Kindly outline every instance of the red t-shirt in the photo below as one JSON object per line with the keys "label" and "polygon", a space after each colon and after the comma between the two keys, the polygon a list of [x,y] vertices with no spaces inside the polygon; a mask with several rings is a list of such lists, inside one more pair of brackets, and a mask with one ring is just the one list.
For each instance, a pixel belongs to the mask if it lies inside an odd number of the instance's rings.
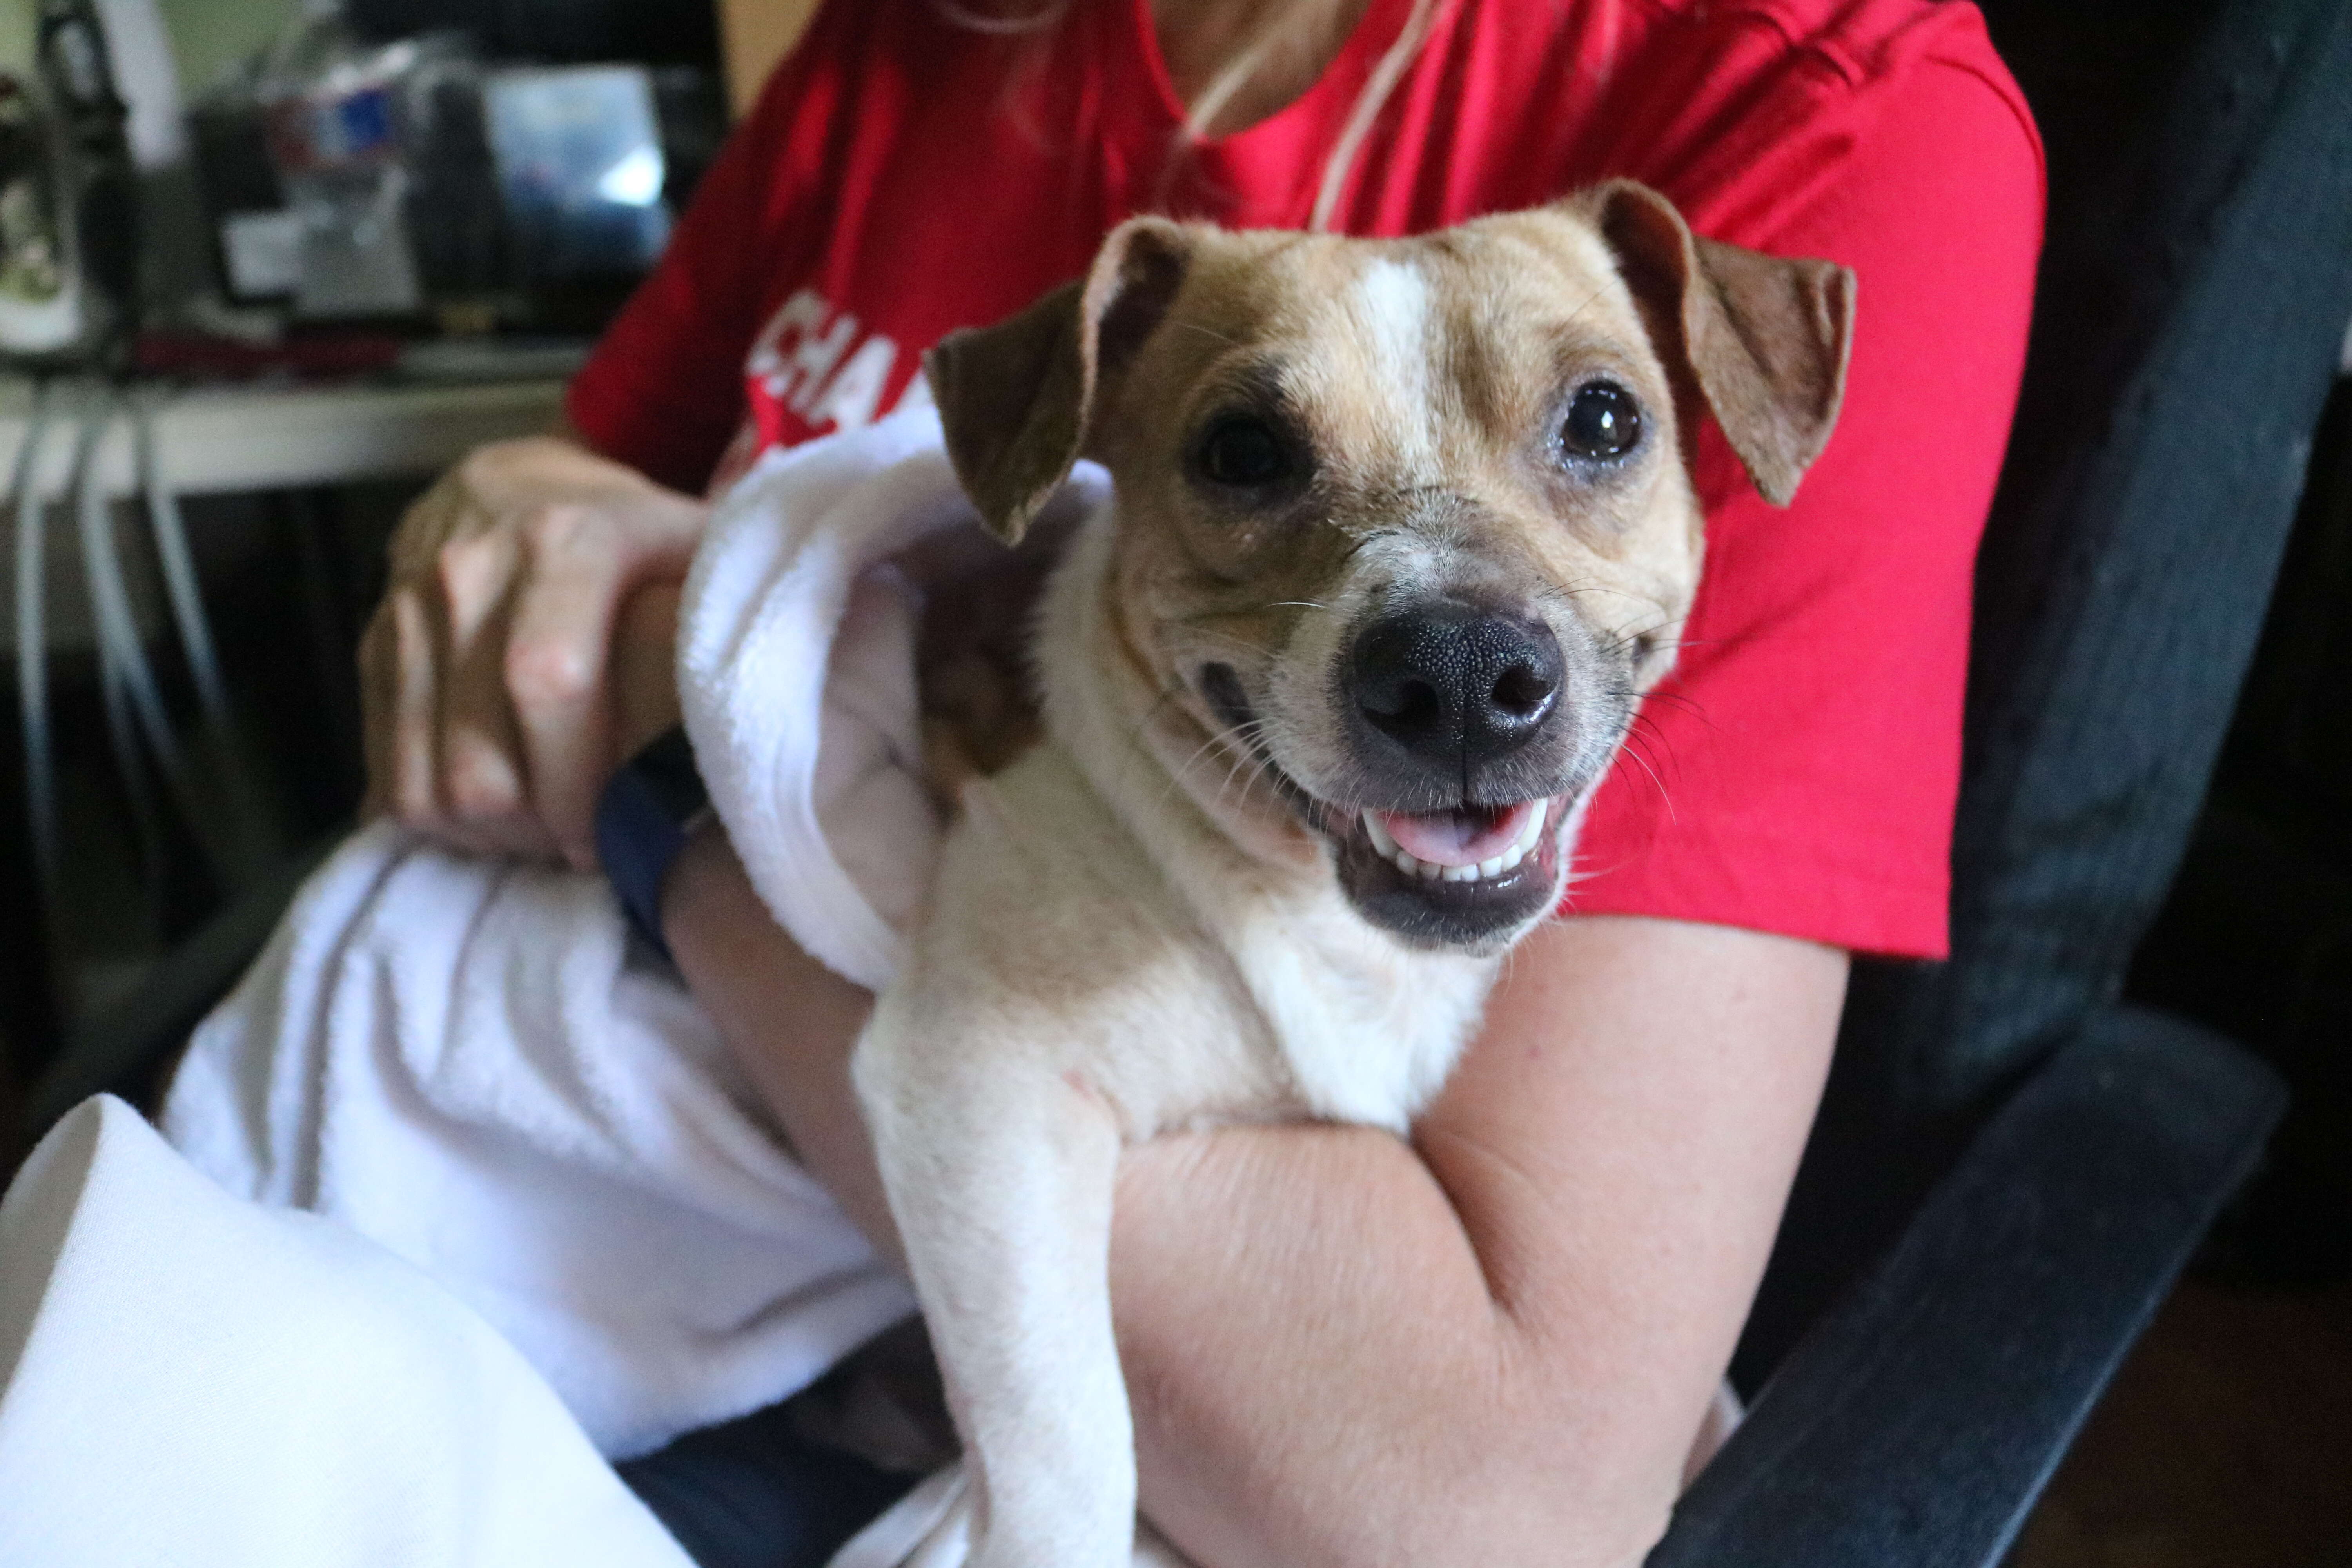
{"label": "red t-shirt", "polygon": [[[1972,562],[2021,365],[2042,198],[2041,149],[2025,106],[1968,4],[1905,0],[1443,0],[1433,34],[1382,108],[1345,184],[1334,227],[1359,235],[1411,235],[1627,174],[1666,192],[1697,232],[1764,250],[1841,260],[1859,274],[1857,330],[1841,424],[1790,510],[1765,505],[1710,424],[1696,449],[1710,557],[1679,662],[1594,804],[1568,907],[1734,924],[1869,952],[1943,952]],[[739,430],[763,446],[864,423],[896,403],[945,331],[1001,318],[1083,270],[1107,230],[1147,209],[1244,226],[1304,226],[1339,128],[1411,11],[1411,0],[1373,0],[1334,62],[1303,98],[1242,133],[1188,148],[1145,0],[1075,0],[1051,32],[1021,40],[971,34],[924,0],[828,0],[709,175],[666,255],[572,387],[571,417],[596,447],[683,489],[703,486]]]}

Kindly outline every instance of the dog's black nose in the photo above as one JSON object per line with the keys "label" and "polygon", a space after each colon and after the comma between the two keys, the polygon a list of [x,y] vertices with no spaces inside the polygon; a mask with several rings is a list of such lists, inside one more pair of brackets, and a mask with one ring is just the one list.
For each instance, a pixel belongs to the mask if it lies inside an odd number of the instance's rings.
{"label": "dog's black nose", "polygon": [[1365,721],[1417,757],[1432,762],[1490,760],[1517,748],[1536,735],[1556,706],[1565,674],[1560,644],[1548,626],[1458,603],[1442,601],[1383,618],[1360,633],[1351,649],[1345,674],[1350,696]]}

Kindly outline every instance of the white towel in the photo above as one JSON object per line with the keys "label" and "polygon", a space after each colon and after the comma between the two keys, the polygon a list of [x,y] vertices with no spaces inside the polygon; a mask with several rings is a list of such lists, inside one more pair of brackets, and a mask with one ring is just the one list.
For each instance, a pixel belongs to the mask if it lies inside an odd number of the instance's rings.
{"label": "white towel", "polygon": [[236,1200],[192,1170],[126,1105],[101,1098],[78,1106],[45,1138],[0,1205],[0,1562],[20,1568],[380,1568],[559,1563],[582,1568],[691,1568],[686,1554],[598,1456],[542,1382],[502,1338],[423,1274],[341,1225]]}
{"label": "white towel", "polygon": [[[887,563],[936,531],[980,527],[946,458],[937,411],[926,401],[854,435],[769,452],[721,500],[687,584],[680,637],[679,685],[687,728],[714,802],[756,889],[803,947],[848,980],[878,991],[898,964],[900,929],[926,893],[940,830],[922,783],[913,653],[919,591]],[[1110,479],[1097,464],[1080,462],[1039,527],[1110,504]]]}
{"label": "white towel", "polygon": [[[347,842],[309,882],[256,968],[197,1033],[166,1103],[167,1136],[232,1194],[332,1216],[423,1268],[493,1323],[551,1384],[604,1453],[619,1458],[791,1394],[914,1304],[819,1186],[785,1155],[709,1022],[667,973],[634,957],[614,899],[597,876],[457,856],[382,824]],[[933,529],[976,526],[944,459],[936,414],[919,408],[850,435],[768,456],[719,502],[682,608],[681,686],[699,766],[757,888],[803,946],[852,981],[877,987],[896,963],[897,927],[921,900],[940,831],[919,779],[913,671],[914,590],[883,561]],[[1079,493],[1108,493],[1097,470]]]}

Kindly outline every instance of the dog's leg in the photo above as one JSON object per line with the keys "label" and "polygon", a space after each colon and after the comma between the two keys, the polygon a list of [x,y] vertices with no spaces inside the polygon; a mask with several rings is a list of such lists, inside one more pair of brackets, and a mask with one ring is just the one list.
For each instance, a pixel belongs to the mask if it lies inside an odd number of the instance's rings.
{"label": "dog's leg", "polygon": [[886,993],[856,1051],[856,1075],[880,1168],[977,1489],[980,1536],[972,1568],[1129,1568],[1137,1498],[1131,1421],[1111,1325],[1107,1273],[1109,1216],[1121,1132],[1109,1105],[1057,1066],[1057,1056],[1029,1025],[1066,1031],[1030,1012],[1018,1051],[990,1050],[977,1034],[1007,1027],[982,1009],[924,1005],[919,983]]}

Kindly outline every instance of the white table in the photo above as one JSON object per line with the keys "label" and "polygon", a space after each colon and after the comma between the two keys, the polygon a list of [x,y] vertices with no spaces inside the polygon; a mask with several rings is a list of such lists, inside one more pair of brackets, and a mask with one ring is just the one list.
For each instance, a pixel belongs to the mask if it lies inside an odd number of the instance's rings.
{"label": "white table", "polygon": [[[144,393],[155,412],[160,474],[166,487],[183,495],[302,488],[430,473],[446,467],[478,443],[549,430],[560,416],[564,383],[558,378],[470,384],[205,387],[177,393]],[[88,393],[61,382],[51,394],[51,416],[35,476],[39,495],[60,499],[69,481],[73,443],[69,422]],[[0,379],[0,483],[13,471],[26,434],[33,390],[22,378]],[[96,455],[97,474],[110,495],[127,496],[135,489],[130,422],[118,412]]]}

